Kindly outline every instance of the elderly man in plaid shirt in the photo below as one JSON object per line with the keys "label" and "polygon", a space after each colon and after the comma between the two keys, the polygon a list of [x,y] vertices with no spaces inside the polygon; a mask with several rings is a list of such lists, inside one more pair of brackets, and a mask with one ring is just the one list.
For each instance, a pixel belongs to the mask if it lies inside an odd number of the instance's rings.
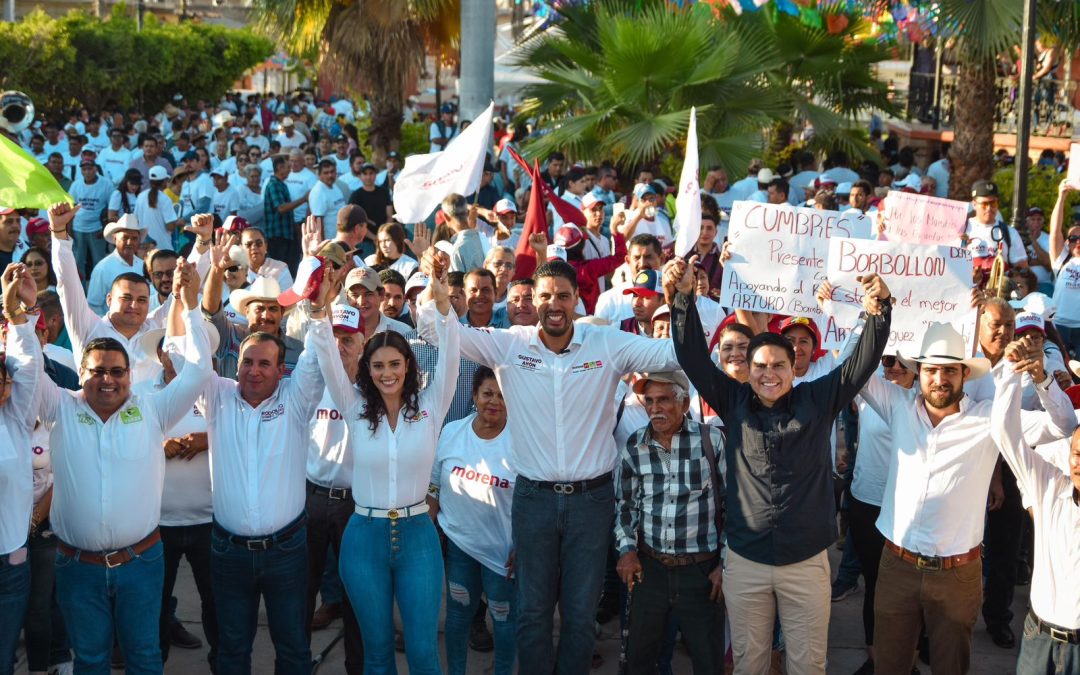
{"label": "elderly man in plaid shirt", "polygon": [[689,381],[681,371],[640,374],[632,389],[641,398],[650,419],[649,425],[631,435],[621,453],[616,484],[617,518],[615,528],[619,554],[618,573],[631,591],[627,662],[629,674],[654,672],[670,616],[675,614],[696,675],[711,675],[723,661],[723,644],[715,639],[722,617],[719,603],[722,598],[722,570],[720,558],[725,467],[723,459],[723,436],[719,429],[692,421],[687,415],[689,407]]}

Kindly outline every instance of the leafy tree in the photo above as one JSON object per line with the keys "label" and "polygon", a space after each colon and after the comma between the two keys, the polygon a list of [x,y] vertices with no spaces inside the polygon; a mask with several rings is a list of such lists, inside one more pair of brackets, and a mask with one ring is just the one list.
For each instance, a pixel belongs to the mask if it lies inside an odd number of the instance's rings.
{"label": "leafy tree", "polygon": [[445,53],[460,34],[460,0],[254,0],[259,27],[295,53],[316,54],[324,71],[339,77],[348,85],[367,95],[371,112],[370,142],[378,155],[399,147],[404,103],[413,80],[422,70],[427,47],[438,43],[437,53]]}
{"label": "leafy tree", "polygon": [[872,64],[889,56],[881,46],[852,38],[863,26],[855,13],[835,35],[825,27],[807,26],[781,13],[763,12],[736,15],[729,9],[714,15],[708,6],[700,4],[681,9],[661,0],[598,0],[584,5],[562,5],[559,26],[526,43],[516,64],[532,69],[544,82],[527,87],[521,116],[540,118],[543,134],[526,149],[533,156],[564,148],[583,158],[612,157],[624,165],[653,161],[682,141],[691,106],[698,108],[699,145],[702,165],[721,164],[733,175],[742,175],[749,159],[760,149],[762,130],[776,123],[785,144],[795,122],[810,119],[816,131],[810,149],[843,148],[852,156],[867,156],[872,152],[861,132],[852,129],[854,118],[870,109],[894,110],[885,85],[873,79]]}
{"label": "leafy tree", "polygon": [[101,110],[112,104],[157,111],[179,93],[192,100],[216,101],[247,71],[273,53],[272,43],[247,31],[193,22],[176,25],[164,23],[149,15],[141,32],[136,31],[135,21],[118,5],[106,22],[76,10],[56,20],[37,10],[20,22],[0,24],[0,56],[6,67],[0,74],[0,88],[24,90],[34,101],[37,109],[47,114],[81,106]]}

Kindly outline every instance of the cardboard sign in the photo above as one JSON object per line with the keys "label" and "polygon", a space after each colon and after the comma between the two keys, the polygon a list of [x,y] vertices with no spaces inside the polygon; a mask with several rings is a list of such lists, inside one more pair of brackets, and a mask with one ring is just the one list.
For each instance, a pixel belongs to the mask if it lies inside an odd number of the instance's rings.
{"label": "cardboard sign", "polygon": [[855,212],[840,212],[736,200],[733,206],[728,237],[732,244],[732,258],[725,264],[719,303],[727,308],[810,317],[822,324],[826,319],[815,301],[816,289],[826,277],[826,263],[830,240],[837,238],[869,238],[872,225],[869,217]]}
{"label": "cardboard sign", "polygon": [[844,340],[849,330],[856,325],[862,307],[863,291],[857,277],[875,273],[882,277],[896,302],[893,308],[888,350],[897,350],[906,355],[913,355],[919,349],[926,325],[931,322],[950,323],[963,334],[968,345],[974,340],[976,312],[970,305],[970,291],[972,287],[972,261],[968,250],[957,246],[930,246],[869,240],[834,238],[830,243],[828,262],[828,278],[834,288],[832,300],[826,307],[832,318],[823,334],[823,344],[833,345]]}
{"label": "cardboard sign", "polygon": [[957,243],[965,230],[968,217],[968,204],[962,202],[914,193],[891,191],[884,201],[885,228],[878,238],[884,240],[915,244],[952,246]]}

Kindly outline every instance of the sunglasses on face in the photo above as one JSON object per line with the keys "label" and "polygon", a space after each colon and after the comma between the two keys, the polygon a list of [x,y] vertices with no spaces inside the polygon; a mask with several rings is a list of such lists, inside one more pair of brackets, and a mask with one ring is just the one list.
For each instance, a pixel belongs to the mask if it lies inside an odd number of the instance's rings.
{"label": "sunglasses on face", "polygon": [[86,371],[93,377],[103,377],[107,375],[114,379],[118,379],[124,377],[130,369],[122,367],[115,367],[113,368],[91,368]]}
{"label": "sunglasses on face", "polygon": [[234,274],[239,272],[240,270],[240,266],[238,265],[234,265],[227,268],[226,268],[225,272],[228,273],[232,273]]}
{"label": "sunglasses on face", "polygon": [[1080,235],[1070,235],[1067,239],[1070,244],[1074,244],[1080,242]]}
{"label": "sunglasses on face", "polygon": [[898,361],[897,356],[887,355],[882,357],[881,364],[886,368],[892,368],[896,366]]}

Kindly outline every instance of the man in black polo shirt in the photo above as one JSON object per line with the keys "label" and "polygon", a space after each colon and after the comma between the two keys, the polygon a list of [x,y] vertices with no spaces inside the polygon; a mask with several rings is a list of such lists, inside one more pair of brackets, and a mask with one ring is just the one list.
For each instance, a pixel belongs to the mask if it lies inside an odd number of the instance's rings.
{"label": "man in black polo shirt", "polygon": [[736,675],[768,672],[776,609],[787,640],[787,670],[792,675],[825,673],[831,589],[827,547],[838,538],[833,490],[830,433],[837,414],[850,403],[877,367],[887,342],[891,315],[890,293],[884,282],[874,275],[862,278],[868,320],[852,355],[839,367],[820,378],[794,387],[794,350],[784,337],[770,333],[758,334],[749,342],[750,381],[742,385],[713,366],[694,299],[693,257],[689,263],[678,258],[665,270],[664,285],[671,307],[671,325],[677,359],[704,401],[716,410],[726,429],[725,455],[728,472],[725,527],[729,552],[726,562],[724,590],[731,626]]}

